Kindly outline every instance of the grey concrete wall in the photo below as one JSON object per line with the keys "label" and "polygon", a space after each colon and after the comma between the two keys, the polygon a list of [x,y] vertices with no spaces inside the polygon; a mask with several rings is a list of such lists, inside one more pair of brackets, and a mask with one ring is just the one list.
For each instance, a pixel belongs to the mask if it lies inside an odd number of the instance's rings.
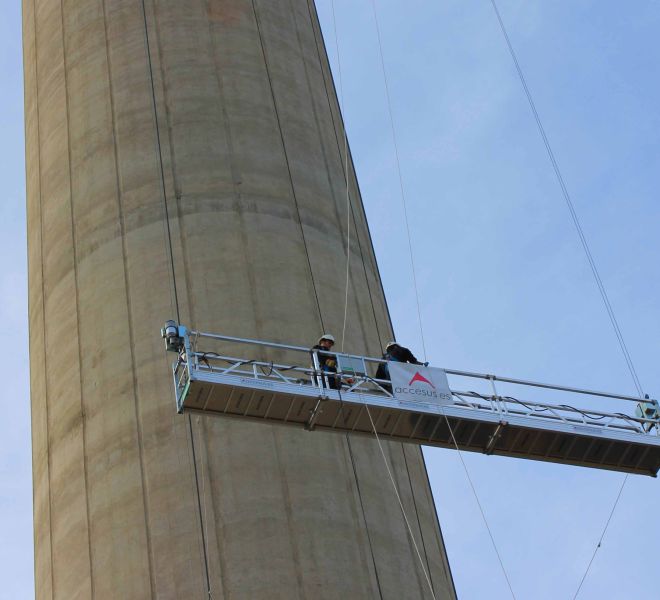
{"label": "grey concrete wall", "polygon": [[[343,318],[347,220],[340,117],[313,0],[37,0],[24,0],[31,375],[32,393],[36,580],[37,598],[206,598],[206,579],[188,419],[175,414],[169,367],[157,329],[176,314],[164,207],[168,210],[174,271],[182,323],[208,331],[311,345],[324,329],[339,335]],[[431,598],[374,440],[192,417],[211,585],[214,599],[337,598]],[[392,333],[353,168],[349,168],[353,232],[347,349],[377,355]],[[417,448],[388,443],[387,453],[438,599],[455,595],[421,454]]]}

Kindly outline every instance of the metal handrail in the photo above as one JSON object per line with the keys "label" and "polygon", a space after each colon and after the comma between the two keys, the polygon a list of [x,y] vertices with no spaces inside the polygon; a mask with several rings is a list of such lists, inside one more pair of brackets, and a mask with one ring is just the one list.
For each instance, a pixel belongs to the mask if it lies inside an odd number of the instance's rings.
{"label": "metal handrail", "polygon": [[[606,428],[614,427],[623,429],[640,430],[635,425],[651,424],[656,425],[657,421],[632,416],[621,413],[606,413],[590,409],[583,410],[566,405],[558,405],[542,404],[530,401],[522,401],[517,399],[512,401],[504,397],[498,398],[513,406],[534,407],[528,412],[516,408],[512,409],[507,408],[507,414],[514,414],[566,421],[568,422],[595,425]],[[494,412],[502,412],[492,408],[494,396],[483,396],[472,392],[452,391],[452,395],[459,399],[459,404],[476,410],[490,410]],[[606,423],[598,419],[591,418],[587,415],[595,415],[610,419],[618,419],[629,424],[625,426]],[[465,400],[464,396],[491,401],[491,405],[472,403]],[[581,414],[583,418],[579,419],[561,416],[554,413],[562,411]],[[540,411],[549,411],[548,415],[540,415]]]}
{"label": "metal handrail", "polygon": [[639,401],[653,403],[654,399],[646,399],[638,397],[626,395],[585,389],[525,380],[480,373],[448,369],[444,369],[447,374],[458,376],[488,380],[527,386],[568,392],[586,395],[631,401],[638,403]]}
{"label": "metal handrail", "polygon": [[[251,378],[273,380],[288,383],[300,383],[300,379],[286,376],[282,372],[289,371],[308,377],[311,384],[319,388],[321,394],[332,387],[328,377],[335,377],[344,382],[352,380],[346,393],[373,394],[393,398],[393,394],[386,389],[392,382],[365,374],[343,373],[328,373],[321,369],[319,356],[335,356],[355,359],[374,365],[388,363],[385,359],[244,338],[181,329],[184,337],[184,354],[189,355],[187,360],[180,358],[175,367],[175,383],[179,391],[185,386],[185,372],[191,368],[207,370],[202,360],[207,363],[209,371]],[[456,399],[455,405],[480,410],[488,410],[503,415],[518,415],[562,421],[568,423],[600,426],[604,428],[624,429],[648,433],[654,428],[656,436],[660,434],[659,420],[591,409],[582,409],[568,405],[542,403],[499,395],[495,387],[495,381],[517,385],[605,398],[655,404],[656,400],[635,398],[631,396],[499,376],[475,372],[450,369],[443,369],[448,375],[490,381],[494,394],[482,394],[472,391],[451,391]],[[302,353],[311,358],[312,366],[285,364],[222,355],[215,352],[203,352],[198,349],[199,342],[205,338],[225,342],[250,345]],[[211,365],[212,361],[225,362],[231,366],[215,371]],[[482,399],[486,404],[468,402],[465,398]],[[260,368],[272,369],[268,374],[258,372]],[[240,369],[244,365],[252,365],[250,370]],[[177,371],[183,366],[183,372],[177,378]],[[581,419],[569,415],[581,414]]]}
{"label": "metal handrail", "polygon": [[[499,376],[491,374],[444,368],[442,369],[449,375],[507,383],[531,387],[561,391],[591,396],[625,400],[637,403],[639,402],[652,403],[656,402],[653,398],[646,399],[633,396],[574,387]],[[246,338],[235,337],[196,331],[190,331],[191,335],[224,341],[309,353],[311,352],[311,348],[257,340]],[[325,355],[339,355],[363,360],[370,363],[387,363],[385,359],[332,351],[320,351],[316,351]]]}

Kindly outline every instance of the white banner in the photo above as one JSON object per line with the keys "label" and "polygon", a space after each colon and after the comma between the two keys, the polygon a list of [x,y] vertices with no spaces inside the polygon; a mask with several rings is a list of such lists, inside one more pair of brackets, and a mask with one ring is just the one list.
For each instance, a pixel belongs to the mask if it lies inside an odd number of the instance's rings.
{"label": "white banner", "polygon": [[388,362],[388,366],[394,395],[399,401],[432,403],[437,404],[451,404],[453,401],[446,374],[444,370],[405,363],[395,362]]}

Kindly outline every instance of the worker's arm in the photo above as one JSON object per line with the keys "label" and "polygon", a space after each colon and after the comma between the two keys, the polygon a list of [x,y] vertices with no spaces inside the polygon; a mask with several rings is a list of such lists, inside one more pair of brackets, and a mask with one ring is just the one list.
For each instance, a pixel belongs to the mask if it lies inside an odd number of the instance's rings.
{"label": "worker's arm", "polygon": [[406,349],[406,354],[404,363],[405,362],[407,362],[412,364],[421,365],[422,363],[417,360],[417,359],[412,353],[409,349]]}

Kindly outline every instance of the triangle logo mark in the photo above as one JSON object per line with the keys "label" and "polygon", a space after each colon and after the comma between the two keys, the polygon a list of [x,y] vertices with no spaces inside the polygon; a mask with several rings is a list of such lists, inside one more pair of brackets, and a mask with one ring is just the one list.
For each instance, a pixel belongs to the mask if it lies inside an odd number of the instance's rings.
{"label": "triangle logo mark", "polygon": [[436,389],[434,385],[425,377],[418,371],[417,371],[410,381],[408,385],[410,386],[414,383],[416,382],[420,382],[425,383],[431,386],[434,390]]}

